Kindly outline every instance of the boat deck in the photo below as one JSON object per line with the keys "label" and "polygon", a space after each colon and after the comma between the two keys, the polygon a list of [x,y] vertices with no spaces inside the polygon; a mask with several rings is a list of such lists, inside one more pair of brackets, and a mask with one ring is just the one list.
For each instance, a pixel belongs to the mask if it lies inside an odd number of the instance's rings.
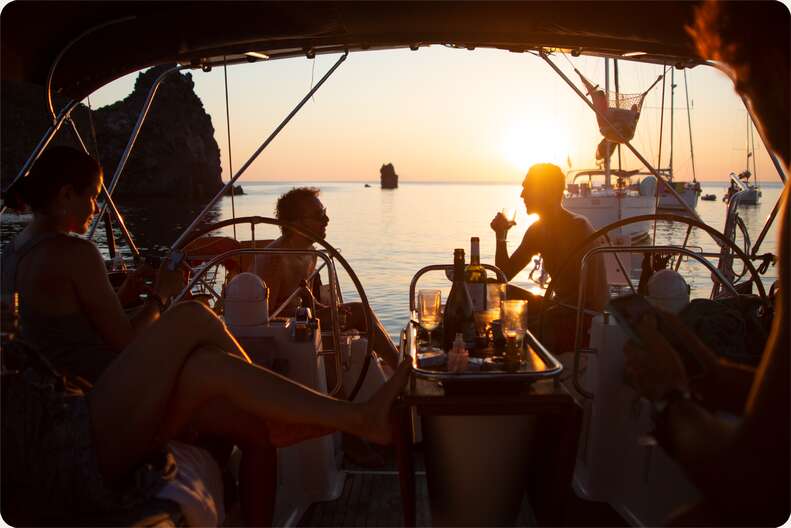
{"label": "boat deck", "polygon": [[[344,468],[347,474],[342,494],[337,500],[312,504],[297,525],[303,527],[367,527],[404,526],[398,473],[395,469],[395,457],[390,449],[386,454],[386,466],[379,470],[369,470],[350,465]],[[628,526],[607,504],[584,501],[575,497],[571,497],[564,516],[566,526]],[[422,454],[418,445],[415,454],[417,504],[416,505],[416,526],[431,526],[431,516],[428,495],[428,488]],[[515,527],[537,526],[526,497],[522,503]]]}

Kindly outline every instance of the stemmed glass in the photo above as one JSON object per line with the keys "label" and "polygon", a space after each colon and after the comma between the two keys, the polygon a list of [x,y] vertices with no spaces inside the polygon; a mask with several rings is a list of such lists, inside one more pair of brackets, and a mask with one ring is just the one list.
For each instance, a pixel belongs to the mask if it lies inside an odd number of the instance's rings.
{"label": "stemmed glass", "polygon": [[418,293],[417,305],[419,322],[420,326],[428,332],[428,350],[433,351],[431,336],[431,332],[438,327],[441,321],[441,291],[437,289],[421,289]]}

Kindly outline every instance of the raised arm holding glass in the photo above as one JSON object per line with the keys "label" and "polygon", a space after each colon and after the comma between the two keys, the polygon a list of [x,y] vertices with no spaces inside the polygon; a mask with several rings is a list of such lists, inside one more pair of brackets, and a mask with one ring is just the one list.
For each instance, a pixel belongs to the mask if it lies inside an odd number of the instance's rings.
{"label": "raised arm holding glass", "polygon": [[[576,254],[576,263],[567,264],[578,246],[595,231],[588,220],[565,209],[562,205],[565,177],[560,168],[556,165],[544,163],[533,165],[529,170],[523,182],[521,196],[528,214],[537,214],[540,218],[529,227],[517,249],[509,256],[507,245],[508,230],[516,224],[501,212],[496,215],[490,225],[496,236],[496,248],[495,263],[510,280],[525,268],[535,254],[542,255],[545,268],[551,277],[557,302],[576,307],[579,289],[581,252]],[[599,255],[589,260],[585,285],[585,308],[600,311],[608,300],[607,286],[603,263]],[[573,334],[568,322],[574,323],[569,310],[561,308],[556,318],[546,314],[550,319],[546,321],[545,340],[550,349],[567,345],[558,338],[564,335]],[[508,298],[526,298],[531,302],[529,312],[532,321],[544,309],[542,298],[514,288],[508,290]],[[561,353],[567,350],[554,350]]]}

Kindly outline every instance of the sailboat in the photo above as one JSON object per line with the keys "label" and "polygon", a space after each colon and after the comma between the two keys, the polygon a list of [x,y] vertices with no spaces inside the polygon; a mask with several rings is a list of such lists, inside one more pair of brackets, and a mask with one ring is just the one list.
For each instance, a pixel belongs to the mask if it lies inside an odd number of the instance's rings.
{"label": "sailboat", "polygon": [[[664,185],[660,190],[658,210],[683,211],[688,208],[693,209],[697,206],[698,199],[701,193],[701,187],[696,178],[691,122],[691,110],[690,106],[686,70],[684,74],[687,114],[692,172],[692,181],[674,181],[673,161],[674,145],[674,97],[676,85],[674,79],[675,71],[674,68],[671,72],[670,144],[670,152],[668,168],[659,169],[676,192],[683,199],[684,204],[680,203],[678,198],[671,193]],[[661,167],[662,149],[662,129],[664,117],[664,83],[663,85],[662,112],[660,123],[659,167]]]}
{"label": "sailboat", "polygon": [[[275,525],[426,525],[432,519],[415,511],[430,508],[436,525],[456,512],[461,516],[446,524],[515,525],[511,510],[529,503],[531,525],[660,525],[672,511],[696,497],[696,489],[660,445],[648,443],[643,434],[651,409],[624,385],[622,345],[627,338],[613,317],[598,313],[598,336],[591,335],[587,366],[568,373],[528,330],[525,336],[535,363],[528,372],[482,372],[462,379],[488,388],[451,394],[448,373],[423,371],[396,408],[398,471],[367,473],[341,468],[332,436],[280,451]],[[435,43],[468,49],[479,47],[535,52],[561,75],[549,57],[552,49],[572,45],[590,55],[628,56],[648,62],[690,67],[706,63],[683,37],[691,19],[694,3],[644,4],[628,26],[623,23],[623,6],[596,5],[599,16],[581,17],[587,3],[497,3],[212,3],[47,3],[48,16],[41,17],[42,5],[17,1],[3,10],[3,77],[38,83],[78,101],[123,74],[151,65],[178,62],[179,68],[209,71],[212,67],[326,53],[341,53],[341,57],[227,183],[229,189],[272,140],[353,51],[399,48],[416,50]],[[337,312],[327,329],[312,327],[304,317],[245,325],[225,313],[226,323],[266,361],[277,359],[264,357],[275,342],[278,355],[289,360],[290,375],[321,392],[332,393],[322,374],[331,357],[340,367],[343,345],[336,341]],[[217,264],[267,251],[256,243],[254,226],[277,222],[259,217],[233,218],[206,226],[200,224],[211,202],[171,247],[174,259],[182,254],[195,265],[186,294],[199,287]],[[606,162],[599,197],[580,180],[578,197],[566,197],[569,205],[611,200],[620,219],[613,230],[657,220],[652,215],[632,217],[622,205],[655,195],[640,196],[640,186],[651,187],[651,174],[634,183],[641,174],[613,171]],[[203,259],[188,253],[189,246],[215,230],[248,223],[253,242]],[[334,260],[348,271],[368,315],[371,310],[359,280],[336,249],[322,240],[316,255],[335,276]],[[53,122],[17,177],[22,177],[67,120],[75,102],[56,115],[51,106]],[[366,340],[359,369],[344,372],[354,381],[350,400],[377,369],[371,361],[371,339]],[[776,207],[749,256],[731,242],[763,301],[767,295],[751,262],[777,213]],[[414,358],[419,348],[417,328],[409,312],[401,343],[403,353]],[[426,471],[416,475],[411,455],[420,427],[425,439]],[[673,252],[707,263],[705,254],[681,246],[641,246],[640,251]],[[209,294],[226,307],[250,300],[234,297],[229,276],[228,288]],[[682,222],[705,231],[726,247],[729,243],[717,230],[685,217]],[[185,523],[173,505],[156,521],[160,525]],[[113,185],[103,191],[109,217],[122,217],[112,202]],[[400,489],[404,517],[398,517],[398,503],[383,498],[389,489]],[[127,150],[131,150],[148,108],[142,110]],[[328,355],[319,330],[324,329],[336,355]],[[78,513],[59,524],[89,524]],[[140,256],[122,222],[122,232],[136,258]],[[770,2],[750,8],[756,13],[774,9]],[[143,525],[143,518],[126,517],[125,523]],[[417,273],[409,287],[413,308]],[[574,347],[577,360],[583,352],[582,345]],[[160,504],[153,504],[154,514],[166,509]],[[471,509],[480,517],[460,517]],[[440,264],[427,267],[439,271],[448,266]],[[524,31],[528,19],[535,31]],[[729,280],[725,289],[736,291]]]}
{"label": "sailboat", "polygon": [[[746,169],[738,174],[732,173],[729,175],[731,183],[723,201],[728,202],[735,193],[739,192],[739,205],[757,205],[759,204],[762,193],[757,180],[757,166],[755,158],[754,131],[748,115]],[[752,160],[752,172],[749,168]],[[752,182],[749,180],[752,176]]]}
{"label": "sailboat", "polygon": [[[563,200],[563,206],[573,212],[586,217],[595,229],[599,229],[608,224],[631,217],[654,214],[656,210],[656,201],[657,181],[655,175],[637,170],[629,171],[620,168],[613,170],[610,163],[612,145],[603,141],[599,148],[605,150],[603,157],[603,168],[570,171],[567,177],[567,192]],[[635,243],[647,237],[651,222],[643,222],[628,225],[618,232],[630,243]],[[605,93],[609,93],[609,58],[605,58]],[[613,59],[616,83],[616,101],[620,102],[617,89],[618,83],[618,74],[617,59]]]}

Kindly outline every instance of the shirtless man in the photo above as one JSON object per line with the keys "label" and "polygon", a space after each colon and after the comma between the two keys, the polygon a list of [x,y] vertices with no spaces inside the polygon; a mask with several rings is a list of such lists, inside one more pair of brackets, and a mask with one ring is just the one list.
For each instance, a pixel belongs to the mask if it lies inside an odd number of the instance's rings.
{"label": "shirtless man", "polygon": [[[316,267],[316,257],[311,255],[302,256],[282,255],[256,255],[254,272],[262,278],[270,289],[270,306],[274,308],[279,307],[300,284],[302,280],[307,279]],[[306,187],[292,189],[279,198],[276,207],[276,217],[280,220],[290,223],[321,238],[325,237],[329,220],[326,209],[318,197],[319,189]],[[397,368],[399,353],[380,321],[374,315],[374,323],[376,327],[374,349],[390,368]],[[281,236],[270,244],[267,248],[302,249],[313,249],[313,241],[283,227]],[[340,308],[347,314],[346,327],[365,331],[365,319],[362,304],[357,302],[343,304]],[[295,296],[286,308],[284,313],[292,313],[297,304],[299,296]],[[326,307],[320,306],[318,315],[327,314]],[[312,287],[312,280],[308,287]]]}
{"label": "shirtless man", "polygon": [[[541,254],[545,268],[551,277],[556,301],[576,307],[580,280],[579,273],[581,256],[573,263],[567,263],[573,251],[594,231],[587,219],[563,208],[561,203],[565,184],[565,177],[560,168],[552,164],[536,164],[530,168],[523,182],[522,198],[528,214],[537,214],[540,218],[530,226],[518,248],[509,257],[506,243],[508,230],[514,225],[499,212],[489,225],[496,234],[496,248],[495,263],[510,280],[529,263],[535,254]],[[601,311],[609,298],[602,256],[596,256],[588,261],[585,297],[585,308]],[[547,322],[548,326],[570,320],[571,312],[564,309],[559,314],[558,321]],[[537,314],[534,307],[529,313]]]}

